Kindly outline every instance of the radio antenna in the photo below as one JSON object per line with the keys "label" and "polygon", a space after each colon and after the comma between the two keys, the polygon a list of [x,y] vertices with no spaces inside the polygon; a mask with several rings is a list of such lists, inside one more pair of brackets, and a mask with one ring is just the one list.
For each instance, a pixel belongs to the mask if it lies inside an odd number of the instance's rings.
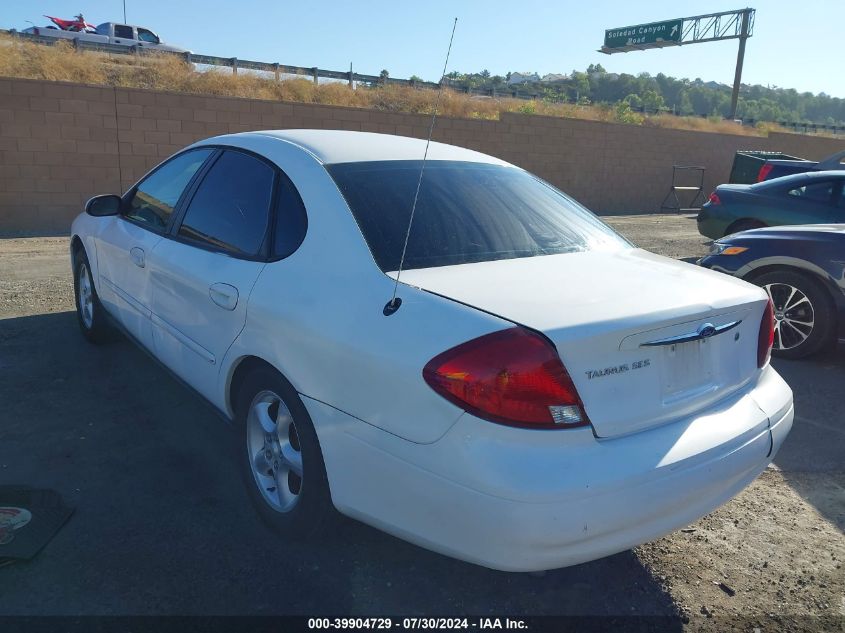
{"label": "radio antenna", "polygon": [[394,286],[392,298],[384,307],[383,312],[385,316],[389,316],[396,312],[403,302],[397,296],[399,282],[403,266],[414,216],[425,168],[429,148],[437,115],[444,84],[446,72],[458,18],[455,17],[440,82],[431,121],[423,158],[409,220]]}

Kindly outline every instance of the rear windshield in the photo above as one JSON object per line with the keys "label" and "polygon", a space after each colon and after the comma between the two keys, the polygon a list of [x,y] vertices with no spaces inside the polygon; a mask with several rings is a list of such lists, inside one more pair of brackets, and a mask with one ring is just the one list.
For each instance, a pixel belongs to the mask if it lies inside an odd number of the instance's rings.
{"label": "rear windshield", "polygon": [[[455,161],[428,161],[425,168],[404,264],[405,270],[601,249],[619,249],[631,246],[591,213],[557,190],[526,172],[512,167]],[[380,161],[328,165],[327,169],[345,198],[379,267],[386,272],[398,270],[422,161]]]}

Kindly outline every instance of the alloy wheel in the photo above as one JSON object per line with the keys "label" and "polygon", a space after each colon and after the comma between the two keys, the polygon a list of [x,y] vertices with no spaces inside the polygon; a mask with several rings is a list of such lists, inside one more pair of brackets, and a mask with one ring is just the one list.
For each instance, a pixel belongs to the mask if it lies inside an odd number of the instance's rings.
{"label": "alloy wheel", "polygon": [[815,325],[815,312],[812,304],[805,293],[791,285],[783,283],[773,283],[763,286],[773,303],[775,315],[774,350],[787,350],[797,347],[805,342],[812,332]]}
{"label": "alloy wheel", "polygon": [[79,267],[78,280],[78,298],[80,315],[84,324],[87,329],[91,329],[93,325],[93,296],[91,280],[87,265],[84,261]]}
{"label": "alloy wheel", "polygon": [[249,408],[247,419],[247,451],[253,478],[265,502],[276,512],[290,512],[300,500],[303,483],[303,463],[299,438],[293,418],[288,408],[279,396],[271,391],[261,391],[254,398]]}

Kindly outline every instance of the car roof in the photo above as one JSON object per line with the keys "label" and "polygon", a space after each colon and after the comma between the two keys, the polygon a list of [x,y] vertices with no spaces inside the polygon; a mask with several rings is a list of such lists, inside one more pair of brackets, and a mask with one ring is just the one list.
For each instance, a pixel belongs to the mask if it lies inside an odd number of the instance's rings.
{"label": "car roof", "polygon": [[[387,134],[341,130],[329,130],[295,129],[296,130],[270,130],[250,132],[215,137],[214,141],[238,145],[238,139],[249,137],[261,137],[283,141],[293,144],[308,152],[323,164],[375,161],[412,160],[423,160],[427,140]],[[432,141],[428,149],[427,159],[471,162],[510,166],[509,164],[494,157],[468,149]]]}

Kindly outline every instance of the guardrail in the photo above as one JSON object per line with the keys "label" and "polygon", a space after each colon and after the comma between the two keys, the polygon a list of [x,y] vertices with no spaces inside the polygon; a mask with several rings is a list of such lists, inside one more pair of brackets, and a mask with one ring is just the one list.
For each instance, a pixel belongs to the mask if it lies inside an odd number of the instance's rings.
{"label": "guardrail", "polygon": [[180,53],[151,48],[146,48],[142,45],[126,46],[116,44],[93,42],[77,38],[51,37],[0,29],[0,33],[44,45],[54,45],[58,42],[68,42],[77,50],[123,55],[171,54],[180,57],[189,63],[220,67],[229,67],[236,76],[239,69],[257,70],[274,74],[278,81],[284,75],[308,76],[316,83],[321,79],[348,81],[351,86],[355,83],[362,83],[370,85],[385,84],[406,85],[423,88],[439,88],[438,83],[361,74],[353,71],[338,71],[322,69],[315,67],[304,67],[242,59],[234,57],[227,58],[188,52]]}
{"label": "guardrail", "polygon": [[[440,83],[411,79],[403,79],[363,74],[352,71],[340,71],[323,69],[316,67],[302,67],[283,64],[241,59],[234,57],[226,58],[189,52],[179,53],[144,47],[140,45],[130,46],[93,42],[77,38],[51,37],[20,32],[15,30],[0,29],[0,33],[38,44],[53,45],[61,41],[70,43],[75,49],[87,51],[121,55],[132,55],[169,54],[177,56],[189,63],[219,67],[231,68],[236,76],[239,69],[253,70],[270,73],[278,80],[283,76],[305,76],[317,83],[321,79],[325,79],[348,82],[350,86],[358,83],[370,86],[383,85],[402,85],[416,88],[439,89]],[[458,86],[452,86],[447,78],[445,85],[457,91],[480,96],[503,96],[531,100],[539,98],[538,94],[509,89],[468,89]]]}

